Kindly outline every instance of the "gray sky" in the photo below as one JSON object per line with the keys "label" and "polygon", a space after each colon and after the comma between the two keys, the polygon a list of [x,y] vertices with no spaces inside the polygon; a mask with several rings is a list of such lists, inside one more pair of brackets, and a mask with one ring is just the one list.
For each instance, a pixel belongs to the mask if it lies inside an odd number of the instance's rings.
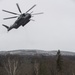
{"label": "gray sky", "polygon": [[[0,3],[0,50],[5,50],[26,49],[33,49],[50,50],[58,50],[58,49],[66,51],[74,51],[75,49],[75,1],[73,0],[1,0]],[[32,21],[29,23],[24,27],[21,26],[18,30],[14,29],[9,32],[7,32],[6,27],[5,29],[2,25],[3,23],[9,26],[13,24],[16,19],[14,19],[3,21],[4,16],[5,17],[14,16],[14,15],[8,13],[2,12],[2,9],[4,9],[19,13],[17,7],[16,8],[16,3],[19,3],[20,7],[23,13],[24,12],[25,12],[31,7],[35,4],[37,5],[34,9],[30,10],[35,12],[34,13],[38,12],[42,12],[43,10],[44,14],[42,15],[38,15],[32,18],[36,21],[34,22]]]}

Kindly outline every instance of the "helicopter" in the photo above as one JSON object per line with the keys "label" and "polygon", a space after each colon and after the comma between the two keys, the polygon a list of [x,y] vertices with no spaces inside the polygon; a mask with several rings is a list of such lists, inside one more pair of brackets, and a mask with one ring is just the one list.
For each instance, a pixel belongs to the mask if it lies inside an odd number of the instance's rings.
{"label": "helicopter", "polygon": [[20,14],[9,11],[5,10],[1,10],[3,11],[11,14],[14,14],[16,16],[5,18],[3,18],[4,20],[16,18],[18,19],[13,23],[14,24],[10,26],[10,27],[4,24],[2,24],[6,29],[7,27],[7,31],[9,31],[14,28],[15,29],[20,28],[18,27],[23,26],[24,27],[28,22],[33,21],[35,20],[31,19],[34,15],[43,14],[43,12],[39,13],[35,13],[33,14],[32,15],[33,11],[31,13],[27,13],[36,6],[36,4],[34,5],[28,10],[24,13],[23,14],[20,8],[18,3],[16,3],[16,5],[20,13]]}

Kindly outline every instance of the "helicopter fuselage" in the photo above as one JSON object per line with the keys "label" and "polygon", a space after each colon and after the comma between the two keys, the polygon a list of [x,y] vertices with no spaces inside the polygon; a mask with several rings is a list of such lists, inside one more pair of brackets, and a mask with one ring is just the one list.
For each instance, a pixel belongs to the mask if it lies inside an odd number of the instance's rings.
{"label": "helicopter fuselage", "polygon": [[16,29],[20,27],[21,25],[24,26],[30,21],[31,15],[32,14],[25,13],[27,14],[24,13],[22,14],[18,17],[18,18],[14,23],[14,24],[9,27],[8,30],[8,31],[14,28]]}

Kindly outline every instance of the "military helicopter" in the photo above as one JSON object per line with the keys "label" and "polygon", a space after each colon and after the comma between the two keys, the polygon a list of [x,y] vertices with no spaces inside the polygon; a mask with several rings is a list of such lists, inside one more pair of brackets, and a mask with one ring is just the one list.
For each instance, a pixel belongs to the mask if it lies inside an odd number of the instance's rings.
{"label": "military helicopter", "polygon": [[4,20],[16,18],[18,19],[14,22],[14,24],[10,26],[10,27],[4,24],[2,24],[6,29],[7,27],[7,31],[9,31],[14,28],[16,29],[20,27],[22,24],[23,28],[27,23],[31,21],[31,20],[34,21],[34,20],[30,18],[34,16],[34,15],[43,14],[43,12],[39,13],[35,13],[33,14],[32,15],[33,11],[31,13],[27,13],[37,5],[34,5],[28,10],[24,13],[23,14],[20,8],[18,3],[16,3],[18,9],[20,13],[20,14],[12,12],[5,10],[1,10],[8,13],[14,14],[16,16],[5,18],[3,18]]}

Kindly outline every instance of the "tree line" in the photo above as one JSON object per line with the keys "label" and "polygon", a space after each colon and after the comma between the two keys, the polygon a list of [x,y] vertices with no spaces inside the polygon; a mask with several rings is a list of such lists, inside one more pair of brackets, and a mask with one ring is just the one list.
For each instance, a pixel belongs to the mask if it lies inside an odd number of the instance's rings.
{"label": "tree line", "polygon": [[10,54],[4,55],[0,55],[0,75],[75,75],[75,70],[74,72],[75,68],[75,56],[65,56],[61,55],[61,51],[59,50],[58,50],[56,55],[49,56],[39,55],[36,54],[35,56],[31,56],[21,55],[14,55]]}

